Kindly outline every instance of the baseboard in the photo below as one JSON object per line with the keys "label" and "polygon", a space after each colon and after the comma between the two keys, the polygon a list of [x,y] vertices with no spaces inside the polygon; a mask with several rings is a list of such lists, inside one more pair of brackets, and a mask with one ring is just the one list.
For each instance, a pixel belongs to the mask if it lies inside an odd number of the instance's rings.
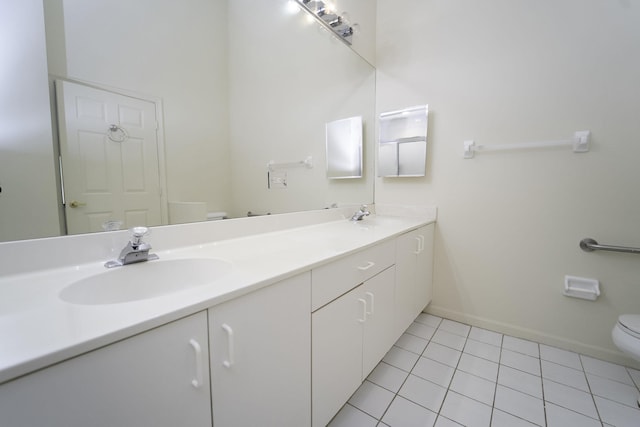
{"label": "baseboard", "polygon": [[489,319],[456,311],[430,304],[424,311],[429,314],[445,318],[481,328],[533,341],[586,355],[595,358],[618,364],[636,369],[640,369],[640,364],[626,356],[624,353],[601,347],[588,345],[562,337],[544,333],[536,330],[515,326],[510,324]]}

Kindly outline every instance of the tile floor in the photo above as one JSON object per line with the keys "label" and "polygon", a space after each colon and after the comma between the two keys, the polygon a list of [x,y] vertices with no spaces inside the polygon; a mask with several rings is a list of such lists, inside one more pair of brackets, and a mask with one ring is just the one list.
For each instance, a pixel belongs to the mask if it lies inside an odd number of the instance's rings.
{"label": "tile floor", "polygon": [[640,371],[537,343],[470,326],[422,313],[408,329],[331,422],[329,427],[400,427],[425,426],[448,427],[452,426],[505,427],[536,426],[580,427],[640,426],[640,410],[636,401],[640,395]]}

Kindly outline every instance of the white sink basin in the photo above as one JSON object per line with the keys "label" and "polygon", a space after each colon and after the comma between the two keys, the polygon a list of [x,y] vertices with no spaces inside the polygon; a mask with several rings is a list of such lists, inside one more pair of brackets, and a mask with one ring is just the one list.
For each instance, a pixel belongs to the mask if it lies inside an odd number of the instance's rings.
{"label": "white sink basin", "polygon": [[231,264],[223,260],[202,258],[196,259],[159,260],[136,263],[111,269],[99,274],[76,281],[65,287],[60,293],[60,299],[70,303],[88,305],[96,305],[128,302],[161,296],[188,289],[209,284],[227,275],[231,270]]}

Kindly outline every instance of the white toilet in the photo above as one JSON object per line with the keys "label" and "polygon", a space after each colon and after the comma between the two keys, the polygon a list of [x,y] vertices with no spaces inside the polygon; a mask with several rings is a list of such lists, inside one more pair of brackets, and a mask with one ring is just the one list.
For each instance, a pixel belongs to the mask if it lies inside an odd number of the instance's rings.
{"label": "white toilet", "polygon": [[620,316],[615,326],[612,331],[612,336],[614,344],[621,350],[629,355],[636,360],[640,361],[640,315],[632,315],[626,314]]}
{"label": "white toilet", "polygon": [[[629,355],[634,359],[640,361],[640,315],[632,315],[626,314],[620,316],[612,331],[612,336],[614,344],[621,350]],[[638,404],[640,407],[640,399],[638,399]]]}

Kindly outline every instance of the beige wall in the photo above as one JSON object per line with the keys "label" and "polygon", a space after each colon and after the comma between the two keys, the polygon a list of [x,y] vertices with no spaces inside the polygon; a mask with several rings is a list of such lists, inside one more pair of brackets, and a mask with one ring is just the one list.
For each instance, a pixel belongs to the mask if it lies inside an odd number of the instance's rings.
{"label": "beige wall", "polygon": [[25,0],[20,2],[0,2],[0,188],[0,241],[53,236],[59,235],[60,231],[57,202],[48,87],[42,0]]}
{"label": "beige wall", "polygon": [[67,0],[47,0],[46,7],[49,65],[49,72],[54,76],[90,82],[162,100],[168,194],[168,201],[206,201],[209,212],[228,209],[230,202],[227,68],[227,23],[226,0],[190,0],[186,3],[169,0],[119,0],[99,1]]}
{"label": "beige wall", "polygon": [[[376,183],[376,203],[435,204],[439,209],[436,245],[435,290],[430,312],[613,360],[623,360],[611,342],[610,331],[620,313],[640,313],[640,258],[636,255],[581,252],[577,242],[588,236],[605,243],[640,247],[640,83],[640,5],[636,2],[600,0],[566,0],[547,2],[528,0],[434,0],[428,1],[378,0],[377,112],[428,102],[430,108],[428,176],[418,179],[379,179]],[[482,145],[570,138],[577,129],[592,131],[592,150],[585,154],[573,154],[570,149],[547,149],[478,154],[471,160],[462,159],[463,140],[472,139]],[[561,294],[565,274],[600,279],[603,294],[596,302],[567,298]]]}

